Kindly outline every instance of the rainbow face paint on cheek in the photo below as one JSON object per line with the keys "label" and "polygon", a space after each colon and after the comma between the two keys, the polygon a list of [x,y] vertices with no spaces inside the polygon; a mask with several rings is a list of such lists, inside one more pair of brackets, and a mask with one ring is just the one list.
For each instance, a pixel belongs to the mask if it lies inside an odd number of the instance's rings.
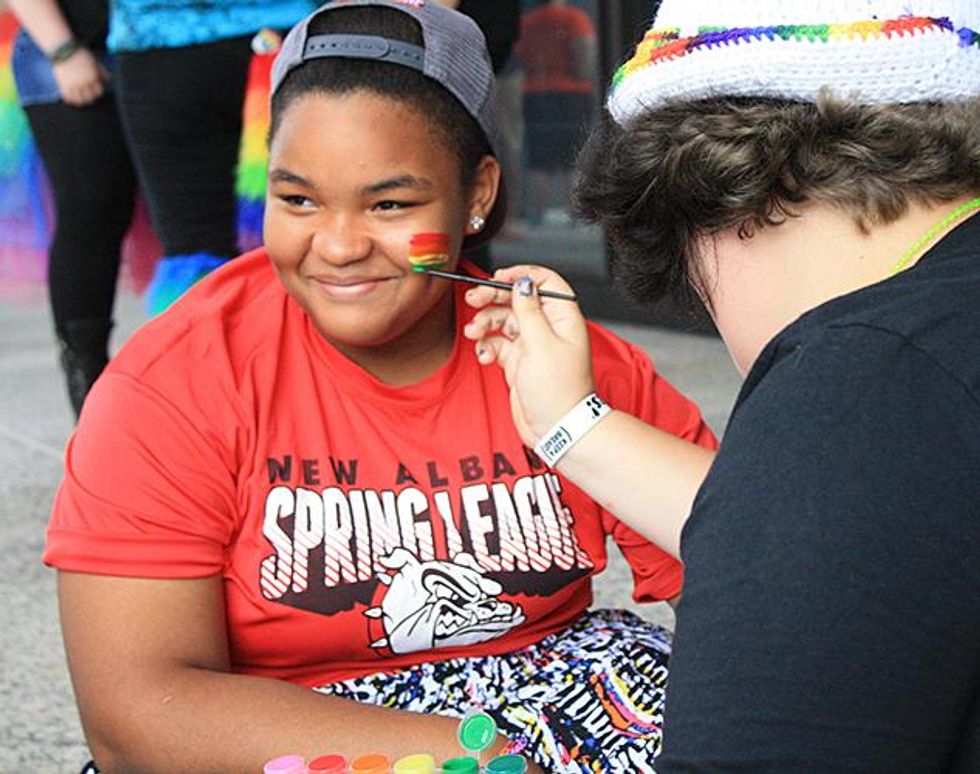
{"label": "rainbow face paint on cheek", "polygon": [[410,242],[408,259],[415,272],[421,273],[428,269],[438,269],[447,266],[450,261],[449,235],[444,233],[419,233],[412,236]]}

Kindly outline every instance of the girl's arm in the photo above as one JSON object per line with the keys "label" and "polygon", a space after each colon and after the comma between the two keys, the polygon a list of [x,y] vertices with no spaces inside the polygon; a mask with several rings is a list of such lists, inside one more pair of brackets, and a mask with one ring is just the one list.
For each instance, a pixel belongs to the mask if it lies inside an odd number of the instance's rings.
{"label": "girl's arm", "polygon": [[[69,665],[86,737],[97,764],[105,771],[192,772],[260,771],[265,760],[292,752],[310,757],[335,752],[351,758],[371,752],[382,752],[394,759],[413,753],[430,752],[439,760],[463,754],[456,740],[457,720],[368,706],[344,699],[316,694],[313,690],[279,680],[231,674],[221,577],[187,580],[152,580],[60,572],[58,583],[60,614]],[[501,738],[492,751],[495,755],[506,742]]]}
{"label": "girl's arm", "polygon": [[[478,287],[467,292],[467,302],[480,310],[464,332],[476,342],[478,357],[483,364],[499,363],[510,386],[513,417],[523,440],[530,448],[573,406],[594,390],[587,330],[579,308],[572,303],[525,294]],[[697,492],[713,460],[714,453],[647,424],[623,412],[615,411],[597,424],[556,463],[560,471],[616,517],[674,556],[679,556],[680,534]],[[572,289],[556,273],[540,267],[518,266],[498,271],[494,278],[514,283],[524,276],[532,277],[533,286],[568,292]],[[650,512],[657,512],[656,521],[650,518]]]}
{"label": "girl's arm", "polygon": [[57,47],[73,38],[74,34],[55,0],[9,0],[9,6],[16,16],[19,22],[41,50],[47,53],[54,51]]}
{"label": "girl's arm", "polygon": [[[96,58],[86,47],[80,46],[63,60],[52,64],[53,73],[63,100],[67,104],[78,107],[92,103],[102,96],[108,75]],[[10,0],[9,5],[21,24],[36,44],[45,54],[50,55],[61,46],[74,40],[74,34],[55,0]]]}

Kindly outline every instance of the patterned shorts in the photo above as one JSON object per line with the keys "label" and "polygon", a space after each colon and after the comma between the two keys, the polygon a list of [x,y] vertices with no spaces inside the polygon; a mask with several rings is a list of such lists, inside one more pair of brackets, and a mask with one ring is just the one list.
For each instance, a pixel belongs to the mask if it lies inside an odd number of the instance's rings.
{"label": "patterned shorts", "polygon": [[502,733],[522,748],[522,753],[548,772],[653,772],[652,760],[661,751],[663,707],[671,645],[671,633],[626,611],[601,610],[588,612],[573,625],[519,651],[504,655],[453,659],[419,665],[393,673],[378,673],[325,686],[315,690],[368,704],[459,718],[476,705],[495,718]]}

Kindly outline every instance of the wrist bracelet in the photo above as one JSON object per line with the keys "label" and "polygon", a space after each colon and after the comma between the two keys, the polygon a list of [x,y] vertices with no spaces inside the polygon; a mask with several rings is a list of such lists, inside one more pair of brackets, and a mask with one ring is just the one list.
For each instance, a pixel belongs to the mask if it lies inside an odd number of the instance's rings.
{"label": "wrist bracelet", "polygon": [[47,55],[48,61],[52,64],[58,64],[64,62],[82,48],[82,44],[75,38],[70,38],[59,45]]}
{"label": "wrist bracelet", "polygon": [[535,447],[534,451],[551,468],[580,439],[612,410],[594,391],[583,399],[550,428]]}

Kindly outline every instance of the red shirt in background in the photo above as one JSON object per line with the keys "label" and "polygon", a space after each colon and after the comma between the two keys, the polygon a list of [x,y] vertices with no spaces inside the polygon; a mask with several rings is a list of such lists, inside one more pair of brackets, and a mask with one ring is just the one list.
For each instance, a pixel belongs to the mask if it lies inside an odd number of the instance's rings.
{"label": "red shirt in background", "polygon": [[554,92],[590,94],[594,88],[593,80],[583,76],[576,66],[576,41],[591,40],[595,39],[595,29],[587,13],[580,9],[561,5],[547,4],[532,10],[522,16],[520,37],[515,49],[524,66],[525,74],[524,89],[525,93]]}

